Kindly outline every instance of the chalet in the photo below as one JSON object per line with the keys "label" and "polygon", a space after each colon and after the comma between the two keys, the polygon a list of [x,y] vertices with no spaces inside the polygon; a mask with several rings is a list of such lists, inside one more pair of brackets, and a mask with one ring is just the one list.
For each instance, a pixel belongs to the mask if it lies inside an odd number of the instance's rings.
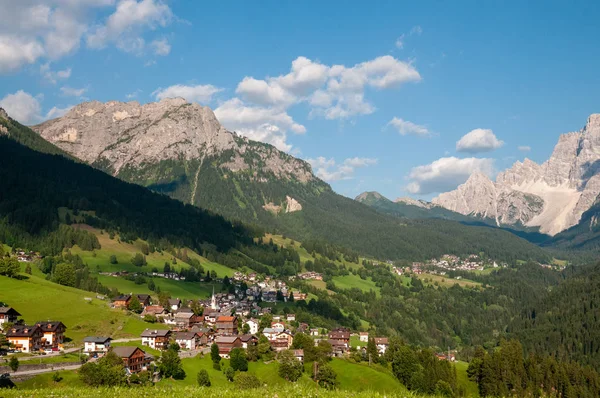
{"label": "chalet", "polygon": [[42,347],[42,339],[44,334],[38,325],[31,326],[23,325],[15,325],[6,331],[6,337],[10,344],[19,352],[28,353],[39,351]]}
{"label": "chalet", "polygon": [[329,343],[331,344],[332,348],[333,355],[338,356],[343,356],[348,350],[348,345],[345,343],[339,340],[335,340],[329,339]]}
{"label": "chalet", "polygon": [[144,308],[151,305],[151,296],[147,294],[138,294],[136,295],[139,301],[142,305]]}
{"label": "chalet", "polygon": [[131,295],[120,295],[122,296],[118,296],[113,299],[113,306],[116,308],[127,308],[131,299]]}
{"label": "chalet", "polygon": [[311,330],[310,328],[310,333],[308,333],[312,336],[318,336],[320,335],[319,331],[320,330],[316,328],[312,328]]}
{"label": "chalet", "polygon": [[245,322],[245,323],[249,325],[249,333],[252,334],[257,334],[258,332],[259,326],[259,322],[255,319],[250,319]]}
{"label": "chalet", "polygon": [[219,316],[216,320],[216,327],[218,335],[232,335],[237,334],[237,317],[233,316]]}
{"label": "chalet", "polygon": [[296,321],[296,315],[294,314],[287,314],[286,318],[287,322],[291,322]]}
{"label": "chalet", "polygon": [[253,335],[249,334],[244,334],[246,335],[239,335],[239,337],[242,343],[242,348],[246,349],[250,346],[255,345],[258,343],[258,339]]}
{"label": "chalet", "polygon": [[176,343],[183,349],[193,350],[197,348],[199,344],[199,338],[197,333],[191,332],[175,332],[173,335]]}
{"label": "chalet", "polygon": [[282,341],[280,340],[285,340],[287,344],[287,348],[286,349],[290,348],[293,342],[293,336],[290,332],[286,331],[283,331],[275,336],[275,340],[277,340]]}
{"label": "chalet", "polygon": [[304,363],[304,350],[302,349],[297,349],[292,351],[296,359],[300,361],[302,363]]}
{"label": "chalet", "polygon": [[276,339],[270,341],[271,348],[276,352],[284,351],[285,350],[289,349],[288,341],[285,339]]}
{"label": "chalet", "polygon": [[186,329],[190,327],[192,323],[192,319],[194,316],[193,312],[189,312],[179,311],[174,315],[175,323],[177,327]]}
{"label": "chalet", "polygon": [[169,340],[171,336],[171,330],[156,330],[146,329],[141,335],[142,340],[142,344],[151,348],[159,350],[163,350],[168,348]]}
{"label": "chalet", "polygon": [[242,348],[242,343],[241,339],[237,336],[216,336],[215,342],[219,349],[219,355],[223,358],[229,358],[230,351],[234,348]]}
{"label": "chalet", "polygon": [[360,332],[359,335],[359,341],[362,342],[368,343],[369,335],[369,333],[367,332]]}
{"label": "chalet", "polygon": [[268,340],[274,340],[277,335],[282,331],[278,329],[268,328],[264,328],[263,331],[263,335],[265,335],[266,336]]}
{"label": "chalet", "polygon": [[273,322],[280,322],[281,320],[281,316],[279,315],[274,315],[272,318]]}
{"label": "chalet", "polygon": [[113,340],[109,337],[91,336],[84,338],[84,353],[104,353],[108,351],[111,347],[110,342]]}
{"label": "chalet", "polygon": [[294,301],[299,301],[306,300],[307,296],[307,294],[306,293],[296,292],[291,293],[293,294]]}
{"label": "chalet", "polygon": [[337,343],[345,345],[347,348],[349,345],[350,337],[350,333],[348,329],[343,328],[339,328],[333,330],[329,332],[329,340],[337,342]]}
{"label": "chalet", "polygon": [[55,349],[61,347],[64,342],[64,334],[66,330],[66,326],[62,322],[58,321],[41,321],[35,324],[42,330],[43,334],[42,342],[43,348],[53,348]]}
{"label": "chalet", "polygon": [[272,322],[271,324],[271,328],[276,329],[278,329],[282,331],[285,330],[285,325],[281,322]]}
{"label": "chalet", "polygon": [[377,347],[377,349],[380,354],[381,355],[385,354],[386,351],[389,345],[389,341],[388,338],[374,338],[375,343]]}
{"label": "chalet", "polygon": [[18,320],[17,319],[21,314],[17,312],[17,311],[10,307],[0,307],[0,329],[7,323],[14,323]]}
{"label": "chalet", "polygon": [[169,299],[168,302],[170,309],[174,311],[179,309],[181,306],[181,300],[177,298],[178,299]]}
{"label": "chalet", "polygon": [[221,316],[221,313],[217,312],[210,312],[206,314],[204,318],[205,318],[205,322],[212,324],[214,324],[219,316]]}
{"label": "chalet", "polygon": [[116,347],[112,347],[112,351],[122,359],[124,363],[126,369],[128,373],[138,373],[142,371],[147,370],[152,360],[151,356],[146,354],[144,351],[137,347],[129,346],[120,346]]}
{"label": "chalet", "polygon": [[168,315],[168,313],[164,308],[164,307],[156,305],[152,305],[145,307],[142,313],[142,316],[147,315],[152,315],[158,317],[156,318],[164,317]]}
{"label": "chalet", "polygon": [[198,336],[199,340],[199,345],[204,346],[208,344],[213,338],[213,334],[211,330],[206,328],[200,328],[196,326],[193,326],[190,331],[194,333]]}

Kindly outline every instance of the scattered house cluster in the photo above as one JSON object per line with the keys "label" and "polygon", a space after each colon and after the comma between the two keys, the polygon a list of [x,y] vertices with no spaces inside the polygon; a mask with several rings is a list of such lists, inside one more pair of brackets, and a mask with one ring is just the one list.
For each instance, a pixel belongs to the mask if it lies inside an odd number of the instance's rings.
{"label": "scattered house cluster", "polygon": [[15,350],[25,353],[31,353],[46,350],[58,351],[63,348],[64,338],[64,334],[66,330],[66,326],[60,321],[44,321],[31,325],[15,324],[6,331],[6,338]]}
{"label": "scattered house cluster", "polygon": [[315,272],[311,271],[309,272],[301,273],[296,276],[300,279],[309,280],[323,280],[323,278],[322,274]]}

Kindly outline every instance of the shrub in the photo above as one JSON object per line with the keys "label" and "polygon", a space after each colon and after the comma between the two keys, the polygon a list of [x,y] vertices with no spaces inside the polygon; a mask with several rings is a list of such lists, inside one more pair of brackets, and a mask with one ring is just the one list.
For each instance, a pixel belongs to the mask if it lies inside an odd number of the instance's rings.
{"label": "shrub", "polygon": [[203,369],[198,372],[197,377],[197,382],[200,387],[210,387],[211,383],[208,372],[204,369]]}
{"label": "shrub", "polygon": [[246,373],[240,373],[235,379],[235,385],[240,389],[252,389],[261,387],[262,385],[259,379],[255,375]]}

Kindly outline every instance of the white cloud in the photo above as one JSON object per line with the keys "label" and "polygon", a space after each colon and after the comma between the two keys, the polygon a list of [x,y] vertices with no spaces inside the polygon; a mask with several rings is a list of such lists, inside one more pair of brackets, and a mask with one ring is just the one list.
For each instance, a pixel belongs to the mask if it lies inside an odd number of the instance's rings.
{"label": "white cloud", "polygon": [[491,129],[477,129],[473,130],[462,137],[456,144],[456,151],[463,152],[474,153],[491,151],[499,148],[503,146],[504,142],[500,140],[499,141]]}
{"label": "white cloud", "polygon": [[161,100],[165,98],[170,98],[181,97],[191,102],[196,102],[205,105],[211,102],[214,95],[222,91],[224,89],[210,85],[197,85],[193,86],[181,85],[173,85],[164,89],[160,88],[153,92],[152,94],[157,100]]}
{"label": "white cloud", "polygon": [[51,119],[58,118],[64,116],[67,112],[73,108],[73,105],[68,106],[63,108],[60,108],[55,106],[49,110],[46,114],[45,119]]}
{"label": "white cloud", "polygon": [[12,94],[8,94],[0,100],[0,107],[4,108],[10,117],[24,124],[32,124],[42,121],[41,113],[40,96],[36,97],[22,90],[20,90]]}
{"label": "white cloud", "polygon": [[68,68],[64,70],[52,71],[50,67],[50,62],[40,65],[40,72],[47,81],[53,84],[56,84],[58,80],[64,80],[68,79],[71,75],[72,69]]}
{"label": "white cloud", "polygon": [[421,26],[416,25],[418,26],[415,26],[410,30],[408,34],[403,33],[402,35],[397,38],[395,44],[398,49],[403,49],[404,47],[404,43],[406,38],[414,35],[420,35],[422,34],[422,30]]}
{"label": "white cloud", "polygon": [[383,56],[349,67],[338,65],[328,66],[311,60],[305,57],[299,57],[292,62],[291,70],[288,74],[275,77],[269,77],[263,80],[252,77],[245,77],[237,86],[236,93],[245,100],[260,105],[284,108],[305,101],[312,106],[311,115],[324,117],[328,119],[343,119],[357,115],[374,113],[375,107],[365,100],[365,91],[367,87],[378,89],[389,89],[411,81],[418,81],[422,78],[412,64],[400,61],[390,56]]}
{"label": "white cloud", "polygon": [[87,90],[87,88],[79,88],[79,89],[66,86],[64,86],[60,88],[60,90],[64,96],[66,96],[81,97]]}
{"label": "white cloud", "polygon": [[162,56],[166,56],[170,53],[171,49],[171,46],[166,38],[162,38],[164,39],[156,40],[152,41],[151,45],[154,51],[155,56],[156,55]]}
{"label": "white cloud", "polygon": [[35,40],[8,35],[0,35],[0,73],[7,73],[15,70],[26,64],[32,64],[45,53],[43,46]]}
{"label": "white cloud", "polygon": [[391,126],[397,130],[399,134],[404,135],[429,136],[431,133],[425,126],[419,125],[409,121],[404,120],[400,118],[395,117],[387,123],[386,127]]}
{"label": "white cloud", "polygon": [[494,159],[486,158],[469,158],[443,157],[429,164],[415,167],[409,173],[408,178],[410,181],[406,188],[407,191],[413,194],[426,194],[444,192],[454,189],[459,185],[465,182],[471,174],[478,171],[491,177],[495,174],[494,165]]}
{"label": "white cloud", "polygon": [[133,92],[128,94],[126,94],[126,98],[131,100],[137,98],[138,96],[142,91],[143,90],[138,89]]}
{"label": "white cloud", "polygon": [[145,42],[141,36],[141,32],[145,29],[149,29],[153,30],[159,27],[164,27],[171,23],[173,16],[172,11],[168,5],[159,0],[121,0],[118,4],[114,13],[110,15],[104,25],[96,26],[91,33],[87,34],[87,45],[91,48],[104,48],[108,43],[113,42],[122,50],[127,52],[140,53],[145,46]]}
{"label": "white cloud", "polygon": [[287,130],[297,134],[304,134],[306,130],[304,126],[295,122],[292,117],[283,110],[275,108],[252,106],[246,104],[238,98],[234,98],[225,102],[215,109],[215,114],[218,119],[225,127],[251,139],[269,143],[284,151],[290,151],[292,147],[287,141]]}
{"label": "white cloud", "polygon": [[327,182],[352,179],[354,177],[355,169],[358,168],[376,164],[378,159],[356,157],[352,158],[348,158],[343,161],[342,164],[337,164],[333,158],[328,159],[324,157],[319,157],[314,159],[306,159],[311,165],[317,177],[318,177]]}
{"label": "white cloud", "polygon": [[518,146],[518,150],[523,152],[527,152],[531,151],[531,147],[529,146]]}

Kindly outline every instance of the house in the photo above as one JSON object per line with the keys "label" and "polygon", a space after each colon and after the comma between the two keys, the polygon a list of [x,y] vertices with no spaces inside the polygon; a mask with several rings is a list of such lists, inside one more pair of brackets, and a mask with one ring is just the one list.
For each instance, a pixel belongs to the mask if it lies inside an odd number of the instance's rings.
{"label": "house", "polygon": [[288,343],[286,339],[276,339],[270,341],[271,348],[276,352],[284,351],[285,350],[289,349],[289,347]]}
{"label": "house", "polygon": [[107,352],[110,348],[110,342],[113,340],[109,337],[89,336],[84,338],[84,353],[103,353]]}
{"label": "house", "polygon": [[306,293],[296,292],[291,293],[293,294],[294,301],[299,301],[306,300],[307,296],[307,294]]}
{"label": "house", "polygon": [[329,340],[331,340],[344,345],[347,347],[349,346],[350,337],[350,333],[348,329],[343,328],[339,328],[333,330],[329,332]]}
{"label": "house", "polygon": [[281,322],[272,322],[271,324],[271,328],[276,329],[278,329],[282,331],[285,330],[285,325]]}
{"label": "house", "polygon": [[62,322],[58,321],[42,321],[35,324],[42,330],[43,334],[42,342],[43,348],[53,348],[55,349],[61,347],[64,342],[64,334],[66,330],[66,326]]}
{"label": "house", "polygon": [[147,294],[138,294],[136,295],[139,301],[144,308],[151,305],[151,296]]}
{"label": "house", "polygon": [[145,307],[141,315],[143,316],[146,315],[152,315],[157,317],[158,318],[167,316],[168,312],[164,309],[164,307],[157,305],[151,305],[146,307]]}
{"label": "house", "polygon": [[257,344],[258,340],[254,335],[248,334],[244,334],[246,335],[239,335],[239,337],[242,343],[242,348],[246,349],[250,346],[255,345]]}
{"label": "house", "polygon": [[310,328],[310,333],[308,333],[312,336],[319,336],[320,334],[318,329],[316,328],[312,328],[311,330]]}
{"label": "house", "polygon": [[259,327],[259,323],[257,320],[253,319],[250,319],[245,322],[245,323],[249,325],[249,333],[252,334],[257,334],[258,332]]}
{"label": "house", "polygon": [[307,333],[309,329],[309,325],[306,323],[300,323],[297,329],[297,332],[303,333]]}
{"label": "house", "polygon": [[219,316],[216,320],[216,327],[218,335],[232,335],[237,334],[237,317],[233,316]]}
{"label": "house", "polygon": [[6,331],[6,337],[10,344],[19,352],[29,353],[39,351],[42,347],[42,339],[44,334],[37,324],[32,326],[22,325],[15,325]]}
{"label": "house", "polygon": [[169,306],[172,311],[178,310],[180,308],[181,304],[181,300],[177,298],[178,299],[169,299],[168,302]]}
{"label": "house", "polygon": [[374,338],[375,343],[377,347],[377,349],[380,354],[381,355],[385,354],[386,351],[389,345],[389,341],[388,338]]}
{"label": "house", "polygon": [[279,315],[274,315],[272,318],[273,322],[280,322],[281,320],[281,316]]}
{"label": "house", "polygon": [[179,311],[174,315],[175,323],[177,327],[186,329],[190,327],[192,323],[192,319],[194,316],[193,312],[189,312]]}
{"label": "house", "polygon": [[242,343],[241,339],[237,336],[216,336],[215,342],[219,349],[219,355],[223,358],[229,358],[229,355],[232,349],[237,348],[242,348]]}
{"label": "house", "polygon": [[359,335],[359,341],[362,342],[368,343],[369,335],[369,333],[367,332],[360,332]]}
{"label": "house", "polygon": [[348,345],[345,343],[339,340],[335,340],[329,339],[329,343],[331,344],[332,348],[333,355],[338,356],[343,356],[348,350]]}
{"label": "house", "polygon": [[287,322],[292,322],[296,320],[296,318],[295,314],[287,314],[286,318]]}
{"label": "house", "polygon": [[176,343],[183,349],[193,350],[197,348],[199,344],[199,337],[197,333],[191,332],[175,332],[173,335]]}
{"label": "house", "polygon": [[222,315],[218,312],[210,312],[206,314],[205,313],[204,319],[205,317],[205,322],[212,324],[214,324],[215,323],[217,318]]}
{"label": "house", "polygon": [[168,348],[169,340],[171,336],[171,330],[156,330],[146,329],[141,335],[143,345],[159,350],[163,350]]}
{"label": "house", "polygon": [[275,338],[281,331],[280,329],[268,328],[264,328],[263,331],[263,335],[265,335],[266,336],[268,340],[274,340]]}
{"label": "house", "polygon": [[292,351],[296,359],[298,360],[302,363],[304,363],[304,353],[303,349],[297,349]]}
{"label": "house", "polygon": [[146,354],[144,351],[137,347],[129,346],[118,346],[112,348],[112,351],[123,360],[126,369],[128,373],[138,373],[147,369],[152,360],[152,357]]}
{"label": "house", "polygon": [[116,308],[127,308],[131,299],[131,295],[120,295],[122,296],[118,296],[113,299],[113,306]]}
{"label": "house", "polygon": [[291,347],[291,346],[293,342],[293,336],[290,332],[286,331],[283,331],[275,336],[275,340],[285,340],[287,343],[287,348]]}
{"label": "house", "polygon": [[17,319],[21,314],[17,312],[17,311],[10,307],[0,307],[0,329],[7,323],[14,323],[18,320]]}

